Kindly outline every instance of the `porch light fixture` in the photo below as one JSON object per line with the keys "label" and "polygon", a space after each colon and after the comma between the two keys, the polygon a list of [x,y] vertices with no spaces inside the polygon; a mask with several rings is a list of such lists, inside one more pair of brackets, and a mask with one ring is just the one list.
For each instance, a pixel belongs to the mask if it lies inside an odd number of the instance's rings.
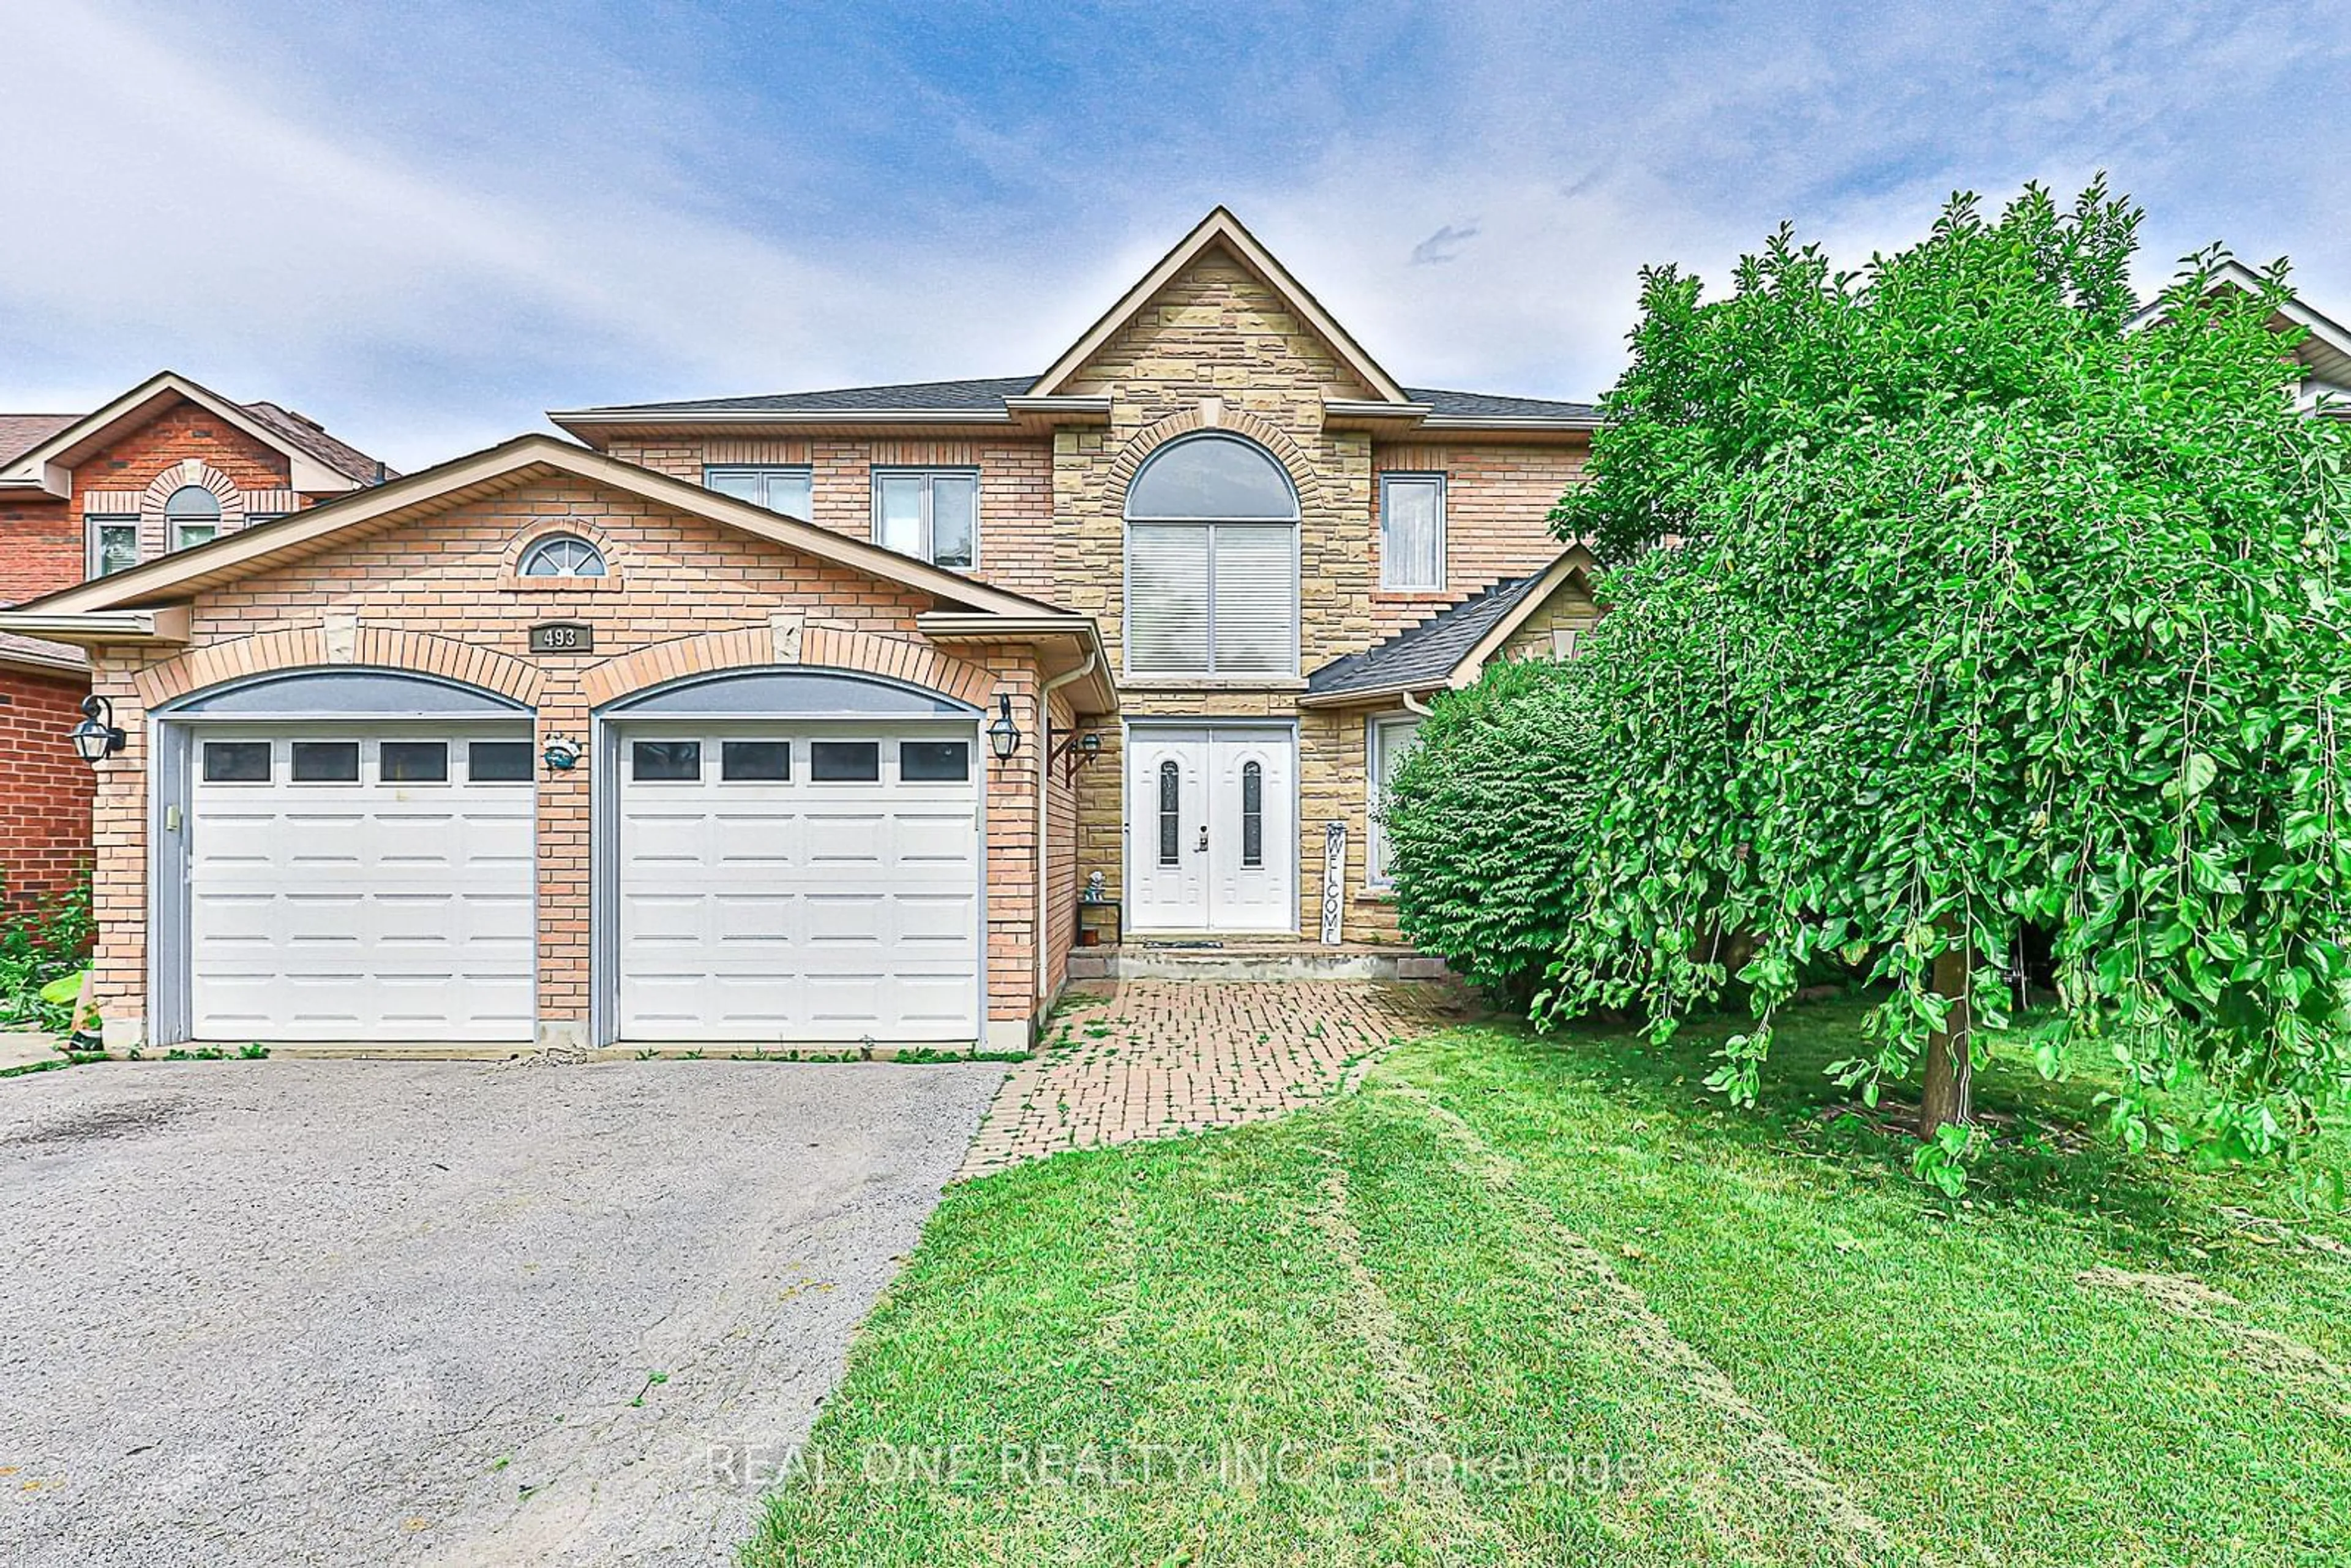
{"label": "porch light fixture", "polygon": [[1048,727],[1048,766],[1057,760],[1062,765],[1064,784],[1071,784],[1078,770],[1099,757],[1102,747],[1101,733],[1091,729],[1063,734],[1055,739]]}
{"label": "porch light fixture", "polygon": [[1013,757],[1019,746],[1020,732],[1012,716],[1008,693],[998,692],[999,707],[998,715],[987,727],[986,733],[993,754],[999,762],[1007,762]]}
{"label": "porch light fixture", "polygon": [[69,731],[69,739],[78,756],[90,766],[96,767],[103,758],[121,752],[127,745],[126,732],[113,724],[110,702],[101,695],[93,694],[85,697],[80,706],[84,718]]}
{"label": "porch light fixture", "polygon": [[576,767],[580,757],[579,748],[571,742],[560,736],[549,738],[541,755],[549,770],[559,772],[569,771]]}

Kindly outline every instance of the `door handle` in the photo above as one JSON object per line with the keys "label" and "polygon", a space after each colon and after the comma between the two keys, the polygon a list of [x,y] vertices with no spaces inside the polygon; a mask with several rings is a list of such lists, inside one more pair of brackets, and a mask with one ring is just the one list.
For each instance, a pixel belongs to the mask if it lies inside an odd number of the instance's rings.
{"label": "door handle", "polygon": [[1208,830],[1204,824],[1199,831],[1197,841],[1196,844],[1196,852],[1205,852],[1208,847]]}

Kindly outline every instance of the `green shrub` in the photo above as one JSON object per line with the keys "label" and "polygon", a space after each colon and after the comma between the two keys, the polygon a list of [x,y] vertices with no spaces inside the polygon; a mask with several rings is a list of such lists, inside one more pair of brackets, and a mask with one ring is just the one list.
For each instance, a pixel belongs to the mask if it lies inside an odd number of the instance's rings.
{"label": "green shrub", "polygon": [[95,936],[89,888],[86,882],[37,907],[0,915],[0,1027],[36,1028],[60,1033],[69,1027],[73,1003],[44,998],[42,989],[83,970]]}
{"label": "green shrub", "polygon": [[1382,818],[1403,930],[1420,949],[1444,956],[1456,971],[1523,1007],[1540,983],[1578,906],[1589,900],[1577,880],[1582,869],[1569,851],[1591,809],[1595,771],[1585,761],[1593,728],[1570,665],[1517,661],[1495,666],[1471,689],[1440,697],[1391,783]]}

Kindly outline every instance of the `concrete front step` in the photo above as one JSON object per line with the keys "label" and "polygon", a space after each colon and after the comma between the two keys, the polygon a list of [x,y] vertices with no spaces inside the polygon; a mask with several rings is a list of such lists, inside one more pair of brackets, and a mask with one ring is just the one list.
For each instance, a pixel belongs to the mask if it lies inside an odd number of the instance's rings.
{"label": "concrete front step", "polygon": [[1449,974],[1442,960],[1423,955],[1407,946],[1354,944],[1329,946],[1298,941],[1170,938],[1165,941],[1130,941],[1120,946],[1074,948],[1070,955],[1070,979],[1184,979],[1207,981],[1371,980],[1437,980]]}

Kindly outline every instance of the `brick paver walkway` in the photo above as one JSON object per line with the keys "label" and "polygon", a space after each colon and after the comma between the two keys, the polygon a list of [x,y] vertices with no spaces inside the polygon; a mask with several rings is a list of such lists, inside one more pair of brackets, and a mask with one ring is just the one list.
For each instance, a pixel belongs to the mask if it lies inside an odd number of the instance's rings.
{"label": "brick paver walkway", "polygon": [[1132,1141],[1267,1118],[1326,1098],[1343,1088],[1393,1040],[1419,1033],[1461,1016],[1453,994],[1437,987],[1343,981],[1248,982],[1128,980],[1074,988],[1035,1057],[1019,1065],[998,1093],[959,1173],[967,1178],[1068,1149]]}

